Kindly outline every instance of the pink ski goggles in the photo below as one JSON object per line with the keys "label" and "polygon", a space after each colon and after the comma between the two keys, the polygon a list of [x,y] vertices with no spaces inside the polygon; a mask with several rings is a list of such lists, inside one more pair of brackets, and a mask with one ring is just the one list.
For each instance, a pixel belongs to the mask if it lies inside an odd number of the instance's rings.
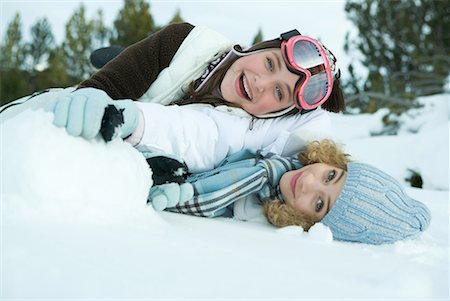
{"label": "pink ski goggles", "polygon": [[311,110],[319,106],[327,100],[331,93],[333,85],[332,63],[334,68],[335,59],[334,56],[316,40],[307,36],[302,36],[298,31],[294,30],[281,35],[281,50],[283,58],[289,70],[300,77],[295,86],[294,91],[294,104],[299,109]]}

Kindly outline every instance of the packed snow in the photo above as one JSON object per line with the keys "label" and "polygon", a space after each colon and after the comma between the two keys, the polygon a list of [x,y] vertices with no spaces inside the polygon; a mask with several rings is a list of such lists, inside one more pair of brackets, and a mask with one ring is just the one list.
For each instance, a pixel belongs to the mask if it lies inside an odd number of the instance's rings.
{"label": "packed snow", "polygon": [[[279,300],[285,298],[305,299],[354,298],[420,300],[449,298],[449,94],[421,98],[422,108],[413,110],[399,117],[401,128],[397,136],[372,136],[382,129],[382,118],[387,112],[383,109],[374,114],[346,115],[333,113],[332,118],[336,131],[336,141],[345,144],[345,149],[355,160],[372,164],[389,173],[404,184],[408,193],[428,206],[432,213],[432,225],[418,238],[380,246],[332,241],[331,231],[319,222],[306,234],[298,227],[275,228],[265,222],[244,222],[224,218],[208,219],[166,212],[157,213],[145,202],[151,182],[151,172],[142,156],[132,147],[119,139],[108,143],[99,140],[89,141],[68,136],[65,131],[52,125],[52,116],[49,112],[28,110],[12,118],[1,121],[1,297],[5,299],[28,298],[54,299],[109,298],[119,299],[140,298],[220,299],[245,298]],[[413,188],[405,180],[412,169],[423,178],[423,189]]]}

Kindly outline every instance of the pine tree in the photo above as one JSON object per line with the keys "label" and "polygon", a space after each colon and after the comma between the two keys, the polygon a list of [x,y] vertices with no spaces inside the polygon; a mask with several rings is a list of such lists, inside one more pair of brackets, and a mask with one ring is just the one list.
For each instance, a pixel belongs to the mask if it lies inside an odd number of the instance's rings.
{"label": "pine tree", "polygon": [[90,74],[94,71],[89,60],[89,56],[94,49],[93,40],[94,26],[93,22],[86,19],[85,12],[85,8],[83,4],[81,4],[71,17],[66,25],[66,34],[65,39],[62,45],[67,73],[68,76],[71,80],[72,84],[77,84],[82,80],[90,76]]}
{"label": "pine tree", "polygon": [[125,0],[124,7],[120,11],[114,23],[113,37],[110,40],[110,44],[125,47],[135,43],[145,38],[155,30],[155,27],[153,19],[150,13],[150,4],[142,0]]}
{"label": "pine tree", "polygon": [[27,74],[23,71],[24,61],[24,44],[22,40],[22,24],[20,15],[16,13],[12,22],[8,25],[4,42],[0,46],[0,106],[19,97],[27,95],[31,92],[27,85]]}
{"label": "pine tree", "polygon": [[251,45],[253,45],[262,41],[263,41],[263,36],[261,27],[259,27],[257,34],[255,36]]}
{"label": "pine tree", "polygon": [[112,34],[111,30],[105,26],[104,21],[104,14],[103,12],[100,8],[97,12],[97,17],[92,21],[93,27],[93,48],[96,49],[101,47],[108,46],[107,45]]}
{"label": "pine tree", "polygon": [[45,69],[47,64],[47,60],[50,52],[54,45],[54,37],[51,31],[51,27],[46,18],[42,18],[37,21],[31,28],[31,42],[26,44],[26,54],[28,58],[29,63],[27,65],[27,69],[30,74],[30,80],[29,84],[34,92],[35,91],[40,90],[47,87],[38,85],[37,78],[41,71]]}
{"label": "pine tree", "polygon": [[181,12],[179,8],[176,11],[175,15],[174,15],[169,23],[169,24],[173,24],[180,23],[184,22],[183,18],[181,16]]}
{"label": "pine tree", "polygon": [[48,68],[41,72],[37,78],[37,83],[40,87],[44,88],[59,87],[67,87],[73,85],[74,81],[70,79],[66,71],[67,68],[64,51],[62,47],[57,47],[50,51],[48,59]]}
{"label": "pine tree", "polygon": [[348,99],[348,105],[361,108],[365,111],[373,111],[381,107],[388,107],[395,112],[400,112],[415,105],[414,99],[418,96],[442,92],[449,73],[450,60],[448,59],[449,47],[449,9],[447,1],[403,0],[395,1],[373,0],[362,1],[348,0],[345,9],[349,18],[357,26],[358,34],[353,39],[347,38],[346,45],[346,50],[348,54],[358,53],[362,54],[361,64],[368,69],[368,74],[363,85],[355,88],[355,78],[351,79],[352,84],[346,86],[362,94],[353,97],[354,103]]}
{"label": "pine tree", "polygon": [[50,51],[54,46],[54,38],[53,34],[51,30],[51,26],[46,18],[42,18],[37,21],[31,28],[31,42],[26,44],[27,55],[31,58],[31,69],[40,69],[39,65],[43,64],[47,58]]}
{"label": "pine tree", "polygon": [[1,46],[0,57],[1,67],[4,69],[13,68],[23,66],[24,62],[25,55],[24,50],[24,44],[22,40],[22,24],[20,14],[16,13],[14,17],[12,22],[8,25],[4,42]]}

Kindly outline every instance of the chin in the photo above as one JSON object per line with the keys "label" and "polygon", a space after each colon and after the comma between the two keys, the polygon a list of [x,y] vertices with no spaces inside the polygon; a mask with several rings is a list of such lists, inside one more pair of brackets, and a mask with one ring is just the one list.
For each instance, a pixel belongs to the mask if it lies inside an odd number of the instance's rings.
{"label": "chin", "polygon": [[259,112],[254,110],[251,108],[250,108],[243,106],[242,108],[248,113],[252,115],[263,115],[267,113],[265,113]]}

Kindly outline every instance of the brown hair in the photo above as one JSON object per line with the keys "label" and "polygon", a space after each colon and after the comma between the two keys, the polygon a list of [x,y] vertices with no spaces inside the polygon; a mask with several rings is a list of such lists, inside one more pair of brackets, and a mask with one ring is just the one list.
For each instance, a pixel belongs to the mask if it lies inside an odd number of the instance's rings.
{"label": "brown hair", "polygon": [[[197,86],[196,81],[191,82],[188,87],[185,97],[180,100],[173,102],[173,104],[182,105],[197,103],[203,103],[210,104],[214,106],[224,105],[237,107],[237,105],[229,102],[219,96],[214,95],[214,90],[219,87],[227,71],[236,60],[240,58],[240,56],[234,57],[236,58],[231,59],[221,66],[212,74],[210,78],[199,91],[195,91]],[[340,112],[344,110],[345,106],[344,96],[339,84],[339,79],[336,79],[333,84],[333,89],[329,98],[322,106],[323,109],[332,112]],[[244,54],[250,53],[254,51],[281,47],[281,41],[277,39],[260,42],[256,44],[244,51],[238,45],[234,46],[237,52]],[[293,115],[300,111],[296,108],[293,109],[284,115]]]}
{"label": "brown hair", "polygon": [[[298,159],[304,166],[316,163],[324,163],[347,171],[347,163],[350,162],[349,155],[344,153],[336,143],[329,139],[325,139],[320,141],[315,141],[307,145],[298,155]],[[279,200],[266,200],[263,205],[263,213],[271,224],[277,227],[284,227],[292,225],[301,226],[306,232],[316,222],[313,217],[303,213],[298,212]]]}
{"label": "brown hair", "polygon": [[331,93],[329,97],[321,106],[324,110],[331,112],[337,113],[341,112],[345,110],[345,103],[343,91],[341,87],[340,86],[340,82],[339,78],[336,78],[333,83],[333,87]]}

